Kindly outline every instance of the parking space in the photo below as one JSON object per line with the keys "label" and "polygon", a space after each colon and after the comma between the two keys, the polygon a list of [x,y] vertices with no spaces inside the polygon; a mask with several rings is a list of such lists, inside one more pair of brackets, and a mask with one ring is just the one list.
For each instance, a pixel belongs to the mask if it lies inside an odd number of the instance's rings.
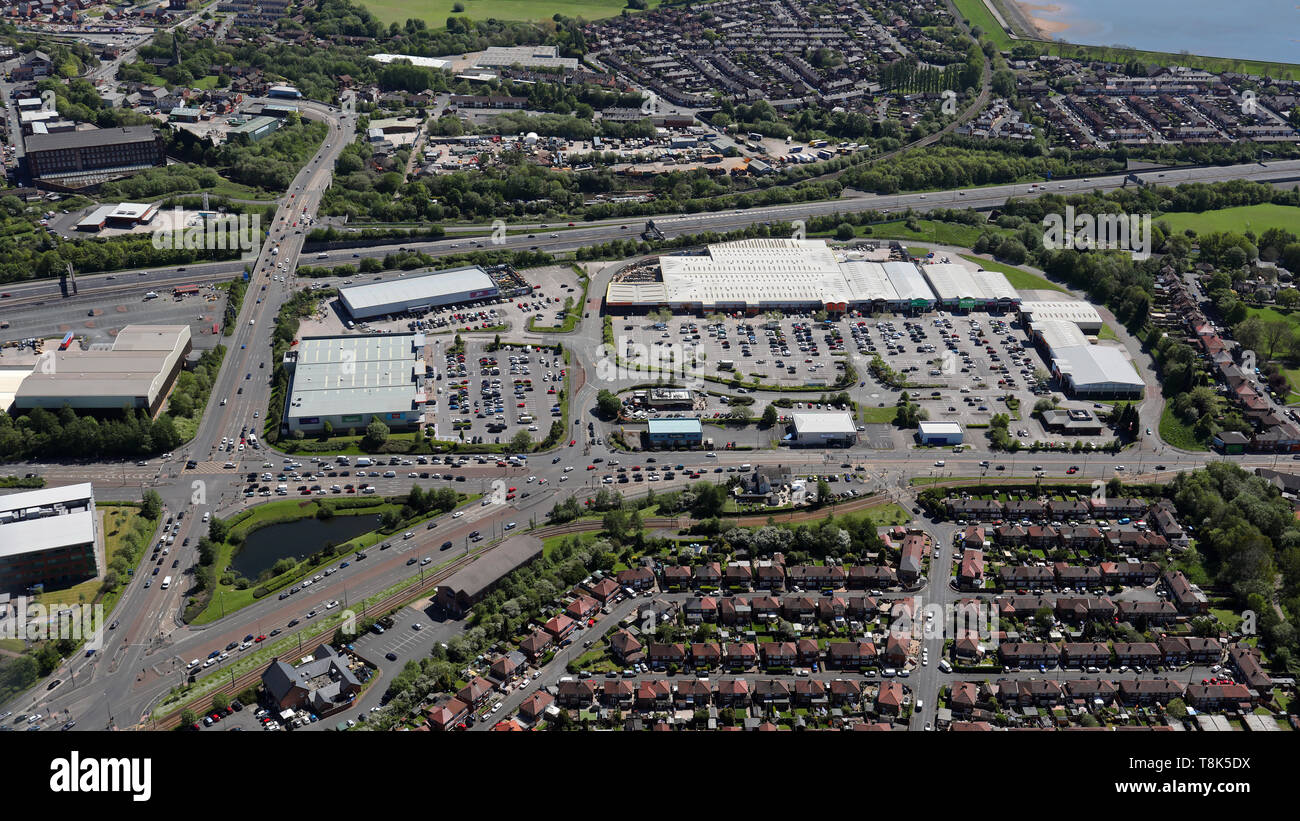
{"label": "parking space", "polygon": [[835,383],[847,359],[843,337],[838,323],[819,323],[809,315],[797,314],[778,318],[711,315],[709,319],[681,316],[663,323],[637,316],[614,320],[616,335],[624,340],[622,357],[632,363],[643,357],[651,360],[652,366],[727,378],[733,374],[748,381],[757,379],[766,384],[785,386]]}
{"label": "parking space", "polygon": [[[1054,437],[1032,413],[1035,401],[1053,395],[1050,386],[1039,378],[1047,375],[1047,365],[1019,321],[1009,316],[980,313],[953,315],[941,311],[914,318],[848,318],[848,334],[863,365],[858,368],[868,385],[884,391],[884,387],[870,375],[869,362],[878,355],[891,370],[905,377],[931,420],[955,421],[965,426],[987,426],[995,414],[1006,413],[1012,418],[1011,432],[1027,444],[1035,440],[1051,441]],[[1110,436],[1072,432],[1061,439],[1103,442]],[[1058,406],[1062,409],[1105,410],[1094,403],[1065,401]],[[893,396],[879,395],[871,404],[879,406],[891,405]],[[1008,404],[1008,395],[1017,402]]]}
{"label": "parking space", "polygon": [[536,346],[507,345],[490,352],[490,343],[484,340],[465,340],[462,352],[437,344],[433,363],[435,394],[429,414],[433,421],[436,438],[474,443],[506,443],[520,431],[526,431],[535,441],[544,439],[552,421],[562,417],[559,393],[563,386],[565,369],[562,359],[555,356],[552,349],[542,349]]}

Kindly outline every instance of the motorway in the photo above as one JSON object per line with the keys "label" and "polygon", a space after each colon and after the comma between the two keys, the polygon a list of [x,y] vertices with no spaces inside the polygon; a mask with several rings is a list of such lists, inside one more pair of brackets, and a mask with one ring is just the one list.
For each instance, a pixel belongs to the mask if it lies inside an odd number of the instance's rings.
{"label": "motorway", "polygon": [[[918,193],[886,195],[867,194],[820,202],[788,204],[741,210],[656,217],[654,221],[667,238],[710,231],[724,232],[763,222],[786,222],[835,213],[925,211],[937,208],[965,208],[988,209],[1002,206],[1009,197],[1032,198],[1048,193],[1061,194],[1114,190],[1129,184],[1127,172],[1043,183],[1034,188],[1025,183]],[[129,281],[108,283],[108,273],[78,276],[79,294],[65,301],[90,304],[109,295],[153,289],[160,290],[186,284],[226,281],[242,272],[244,261],[227,261],[190,265],[185,271],[151,270],[142,278],[133,271],[114,272],[114,277],[127,277]],[[517,233],[507,235],[504,247],[519,250],[535,247],[545,252],[560,252],[619,239],[637,238],[646,218],[601,221],[556,231],[555,239],[538,223],[511,224],[511,230],[537,230],[536,238]],[[1236,179],[1275,183],[1291,182],[1300,179],[1300,160],[1136,172],[1146,183],[1170,186],[1193,182],[1209,182]],[[343,250],[347,241],[342,239],[340,249],[330,250],[330,264],[351,263],[353,258],[381,258],[404,247],[436,256],[458,254],[490,246],[491,225],[455,226],[453,236],[430,242],[409,241]],[[3,304],[7,310],[36,307],[62,296],[57,279],[4,285],[11,297]],[[316,110],[318,104],[300,103],[306,111]],[[560,228],[561,223],[551,223],[550,229]],[[464,236],[477,230],[479,236]]]}

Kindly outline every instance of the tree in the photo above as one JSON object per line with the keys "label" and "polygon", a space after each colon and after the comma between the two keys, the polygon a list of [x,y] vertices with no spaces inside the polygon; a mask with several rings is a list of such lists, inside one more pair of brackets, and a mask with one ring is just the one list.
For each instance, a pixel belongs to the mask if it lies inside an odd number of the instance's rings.
{"label": "tree", "polygon": [[378,450],[386,443],[389,437],[390,429],[376,417],[372,417],[372,422],[367,426],[365,435],[362,441],[363,448],[370,450]]}
{"label": "tree", "polygon": [[510,451],[525,453],[531,450],[533,444],[531,434],[526,430],[519,430],[511,439],[509,443]]}
{"label": "tree", "polygon": [[597,395],[597,407],[602,416],[609,419],[616,419],[621,409],[621,402],[615,394],[606,389],[601,389]]}
{"label": "tree", "polygon": [[228,526],[224,520],[215,517],[211,519],[209,529],[209,539],[214,543],[221,543],[226,541],[229,531]]}
{"label": "tree", "polygon": [[761,426],[770,428],[776,425],[779,419],[779,414],[774,405],[768,404],[763,413],[761,419]]}
{"label": "tree", "polygon": [[162,505],[162,500],[160,495],[155,491],[151,489],[145,491],[142,498],[141,513],[146,519],[155,519],[160,516]]}
{"label": "tree", "polygon": [[218,693],[213,696],[212,703],[214,710],[219,711],[224,711],[229,707],[230,701],[229,697],[224,693]]}
{"label": "tree", "polygon": [[840,241],[847,241],[853,239],[855,235],[855,229],[852,224],[845,222],[840,224],[836,227],[835,234],[835,238]]}
{"label": "tree", "polygon": [[831,501],[832,495],[832,491],[829,482],[823,479],[819,479],[817,483],[817,499],[819,504],[825,504]]}

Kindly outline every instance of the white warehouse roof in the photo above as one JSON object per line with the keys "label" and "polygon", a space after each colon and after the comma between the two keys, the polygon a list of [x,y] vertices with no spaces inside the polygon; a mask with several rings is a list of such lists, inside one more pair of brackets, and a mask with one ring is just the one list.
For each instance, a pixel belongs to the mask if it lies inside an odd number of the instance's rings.
{"label": "white warehouse roof", "polygon": [[299,345],[291,388],[289,415],[294,418],[323,417],[333,415],[374,415],[409,412],[426,397],[419,380],[423,375],[422,353],[425,342],[423,334],[386,334],[382,335],[304,338]]}
{"label": "white warehouse roof", "polygon": [[409,61],[412,65],[437,69],[445,69],[451,65],[451,61],[443,59],[400,54],[379,53],[370,55],[371,59],[384,64],[388,64],[398,61]]}
{"label": "white warehouse roof", "polygon": [[798,434],[852,434],[857,431],[851,414],[847,411],[817,412],[796,412],[792,414],[793,424]]}
{"label": "white warehouse roof", "polygon": [[469,300],[495,296],[499,291],[490,276],[479,266],[468,266],[362,285],[340,288],[340,299],[354,317],[365,317],[398,312],[422,305],[439,304],[452,298]]}
{"label": "white warehouse roof", "polygon": [[943,435],[962,434],[962,429],[958,422],[932,421],[921,421],[919,424],[919,430],[922,435]]}
{"label": "white warehouse roof", "polygon": [[1042,322],[1050,320],[1064,320],[1080,326],[1099,327],[1103,321],[1098,311],[1090,304],[1081,300],[1064,300],[1060,301],[1029,301],[1020,303],[1020,312],[1035,329]]}
{"label": "white warehouse roof", "polygon": [[999,272],[980,270],[973,271],[962,265],[951,263],[938,263],[922,266],[922,272],[940,301],[951,302],[962,300],[974,300],[978,302],[989,302],[1018,299],[1018,294],[1004,275]]}
{"label": "white warehouse roof", "polygon": [[0,556],[14,556],[61,547],[95,542],[95,515],[93,511],[93,489],[91,483],[81,483],[0,496]]}
{"label": "white warehouse roof", "polygon": [[805,304],[841,307],[878,301],[907,303],[917,299],[932,303],[935,298],[912,263],[881,263],[855,259],[841,262],[824,240],[755,239],[709,245],[703,255],[666,255],[659,258],[660,280],[644,282],[611,282],[607,289],[607,302],[612,305],[733,306],[761,307]]}
{"label": "white warehouse roof", "polygon": [[1102,345],[1084,345],[1053,350],[1053,364],[1070,383],[1076,391],[1093,392],[1112,392],[1140,390],[1146,385],[1120,349]]}
{"label": "white warehouse roof", "polygon": [[1033,329],[1042,339],[1050,351],[1055,351],[1073,347],[1085,346],[1089,344],[1086,337],[1077,324],[1068,320],[1053,319],[1034,323]]}

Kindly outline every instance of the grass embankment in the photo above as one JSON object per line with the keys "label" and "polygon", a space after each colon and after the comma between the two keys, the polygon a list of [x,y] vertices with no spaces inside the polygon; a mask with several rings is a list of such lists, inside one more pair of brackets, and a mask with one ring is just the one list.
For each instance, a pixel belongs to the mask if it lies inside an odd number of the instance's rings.
{"label": "grass embankment", "polygon": [[1208,447],[1197,438],[1192,427],[1186,424],[1175,415],[1170,405],[1166,404],[1162,412],[1158,430],[1160,438],[1168,444],[1177,448],[1190,451],[1207,451]]}
{"label": "grass embankment", "polygon": [[996,271],[1004,274],[1012,286],[1018,290],[1047,290],[1068,293],[1067,289],[1048,280],[1042,276],[1012,265],[982,258],[975,256],[962,254],[962,258],[975,263],[989,271]]}

